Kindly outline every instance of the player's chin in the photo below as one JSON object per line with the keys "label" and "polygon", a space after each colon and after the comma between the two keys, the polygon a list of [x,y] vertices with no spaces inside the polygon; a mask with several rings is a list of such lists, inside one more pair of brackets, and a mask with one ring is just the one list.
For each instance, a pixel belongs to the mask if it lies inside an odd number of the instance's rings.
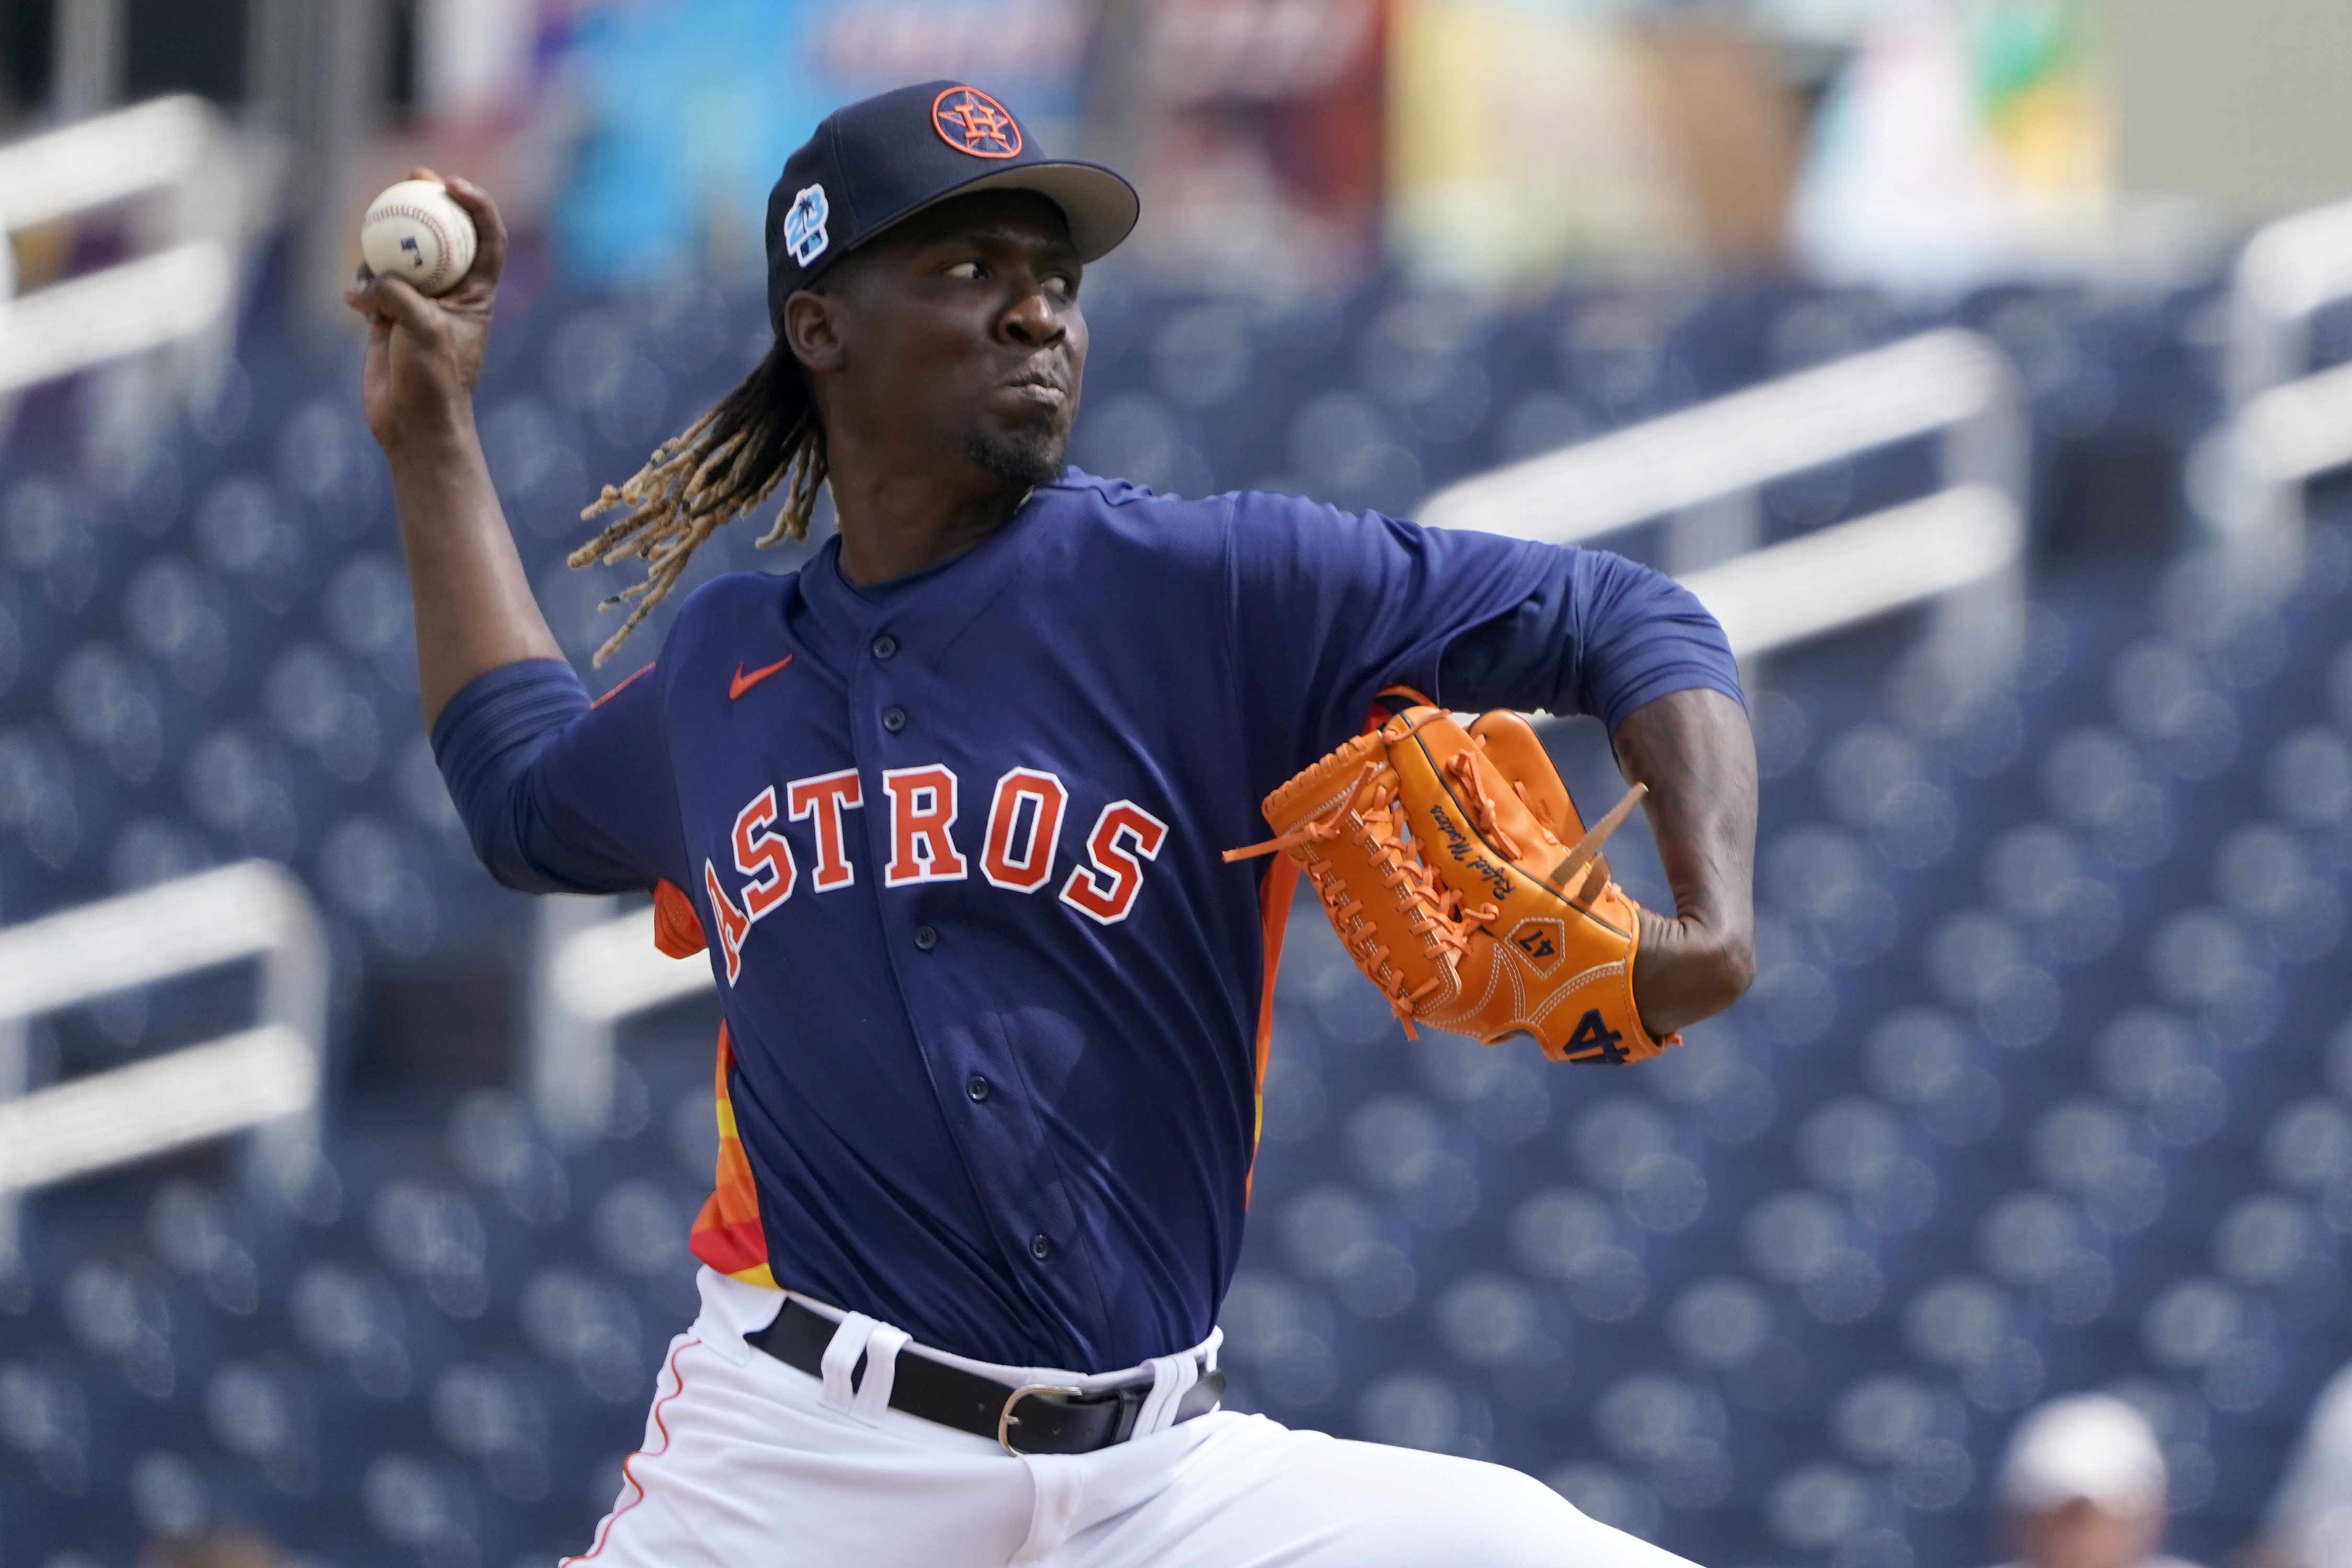
{"label": "player's chin", "polygon": [[1031,486],[1045,483],[1061,476],[1066,462],[1069,441],[1068,420],[1054,419],[1006,426],[984,424],[967,432],[966,456],[981,469],[1007,482]]}

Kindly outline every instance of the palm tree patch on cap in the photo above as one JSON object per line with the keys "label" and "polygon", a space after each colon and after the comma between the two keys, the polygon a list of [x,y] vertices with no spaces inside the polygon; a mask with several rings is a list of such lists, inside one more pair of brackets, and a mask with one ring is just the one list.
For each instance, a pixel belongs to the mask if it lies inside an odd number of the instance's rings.
{"label": "palm tree patch on cap", "polygon": [[829,242],[825,226],[830,208],[821,183],[799,191],[782,226],[786,246],[795,261],[803,268],[825,250]]}

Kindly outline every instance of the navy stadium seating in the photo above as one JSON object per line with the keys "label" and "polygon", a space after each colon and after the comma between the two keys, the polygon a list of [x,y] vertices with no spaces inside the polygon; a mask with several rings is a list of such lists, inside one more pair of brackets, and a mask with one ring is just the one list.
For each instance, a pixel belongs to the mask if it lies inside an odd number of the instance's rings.
{"label": "navy stadium seating", "polygon": [[[2103,1385],[2141,1405],[2168,1445],[2185,1554],[2216,1556],[2251,1537],[2312,1390],[2352,1352],[2339,1252],[2352,1222],[2352,1015],[2339,959],[2352,845],[2352,644],[2344,639],[2352,495],[2323,486],[2304,585],[2274,616],[2218,628],[2179,537],[2180,455],[2216,415],[2210,290],[2133,301],[2056,289],[1991,290],[1936,317],[1864,296],[1782,288],[1674,299],[1578,292],[1501,314],[1381,288],[1308,309],[1104,289],[1079,462],[1187,492],[1258,484],[1403,511],[1449,479],[1950,319],[1982,327],[2016,356],[2033,409],[2036,559],[2027,666],[1953,733],[1923,733],[1883,676],[1908,628],[1881,625],[1772,660],[1752,697],[1766,774],[1759,866],[1762,974],[1749,1000],[1658,1062],[1623,1072],[1550,1068],[1531,1047],[1405,1040],[1307,905],[1291,927],[1248,1247],[1224,1315],[1234,1404],[1339,1432],[1504,1460],[1548,1479],[1588,1510],[1720,1568],[1952,1568],[1992,1555],[1990,1484],[2007,1426],[2046,1394]],[[84,472],[58,416],[0,454],[0,914],[13,921],[250,854],[285,860],[308,880],[334,928],[341,1060],[323,1178],[289,1207],[247,1196],[205,1152],[36,1194],[0,1296],[0,1540],[16,1563],[130,1563],[142,1534],[249,1519],[317,1564],[507,1565],[580,1549],[614,1493],[667,1340],[693,1310],[684,1236],[711,1169],[707,1002],[628,1026],[614,1125],[585,1147],[557,1148],[510,1095],[353,1070],[367,979],[458,975],[523,963],[521,906],[473,867],[416,728],[408,613],[380,465],[356,414],[353,363],[257,321],[221,402],[134,463]],[[505,322],[479,405],[493,467],[556,629],[584,668],[622,572],[566,572],[580,504],[729,384],[764,347],[758,303],[697,285],[655,299],[542,298]],[[35,1031],[45,1074],[105,1066],[245,1005],[233,983],[105,1001]],[[1901,448],[1771,486],[1767,535],[1803,531],[1918,492],[1926,454]],[[1570,785],[1588,800],[1613,793],[1601,737],[1575,721],[1548,731]],[[696,571],[795,564],[739,528]],[[1637,823],[1612,854],[1637,897],[1664,897]],[[591,683],[606,687],[652,652],[659,626]]]}

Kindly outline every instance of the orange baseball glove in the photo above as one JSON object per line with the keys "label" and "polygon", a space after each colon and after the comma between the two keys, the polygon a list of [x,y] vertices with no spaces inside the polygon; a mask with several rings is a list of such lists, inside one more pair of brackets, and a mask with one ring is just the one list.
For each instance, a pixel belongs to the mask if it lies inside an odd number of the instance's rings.
{"label": "orange baseball glove", "polygon": [[1645,791],[1637,784],[1590,833],[1528,721],[1507,710],[1486,713],[1466,730],[1443,710],[1416,705],[1336,750],[1266,797],[1263,810],[1278,836],[1269,842],[1224,853],[1228,862],[1282,849],[1304,870],[1348,952],[1412,1034],[1415,1020],[1494,1044],[1513,1034],[1532,1035],[1552,1060],[1619,1064],[1652,1057],[1681,1038],[1653,1039],[1640,1020],[1631,983],[1639,938],[1636,904],[1611,879],[1598,849]]}

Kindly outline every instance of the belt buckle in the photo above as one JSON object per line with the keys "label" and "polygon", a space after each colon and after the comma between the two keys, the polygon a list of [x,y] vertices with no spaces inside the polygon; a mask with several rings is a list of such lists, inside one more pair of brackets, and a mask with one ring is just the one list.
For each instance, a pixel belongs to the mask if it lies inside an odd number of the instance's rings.
{"label": "belt buckle", "polygon": [[1086,1391],[1075,1386],[1043,1384],[1024,1384],[1013,1390],[1008,1395],[1000,1412],[996,1434],[1000,1445],[1010,1457],[1022,1457],[1022,1453],[1009,1442],[1009,1427],[1020,1425],[1019,1418],[1013,1414],[1015,1405],[1023,1399],[1034,1394],[1055,1394],[1072,1396],[1082,1396]]}

